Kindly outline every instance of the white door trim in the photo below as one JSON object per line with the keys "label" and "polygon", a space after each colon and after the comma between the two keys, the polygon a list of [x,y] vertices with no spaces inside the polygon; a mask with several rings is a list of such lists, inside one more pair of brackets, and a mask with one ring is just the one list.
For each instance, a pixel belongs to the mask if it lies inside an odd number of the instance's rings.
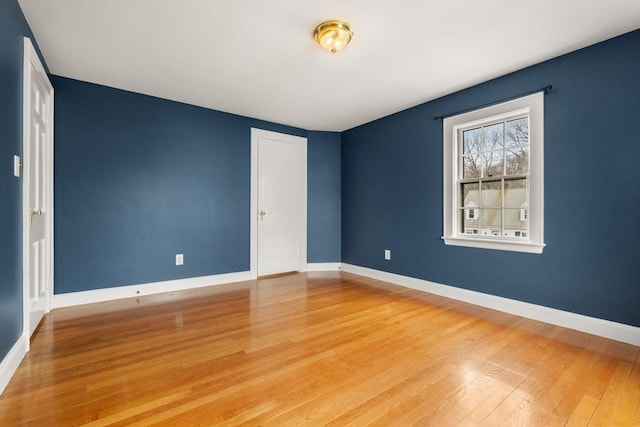
{"label": "white door trim", "polygon": [[251,175],[250,198],[250,275],[251,279],[256,279],[258,275],[258,166],[258,140],[262,137],[299,144],[301,151],[302,159],[300,180],[302,188],[301,193],[302,197],[301,216],[300,220],[301,228],[300,245],[301,243],[300,266],[299,271],[306,271],[307,265],[307,138],[284,134],[255,128],[251,128]]}
{"label": "white door trim", "polygon": [[43,67],[30,39],[25,36],[24,41],[23,86],[23,151],[22,192],[23,202],[22,206],[23,238],[23,254],[22,258],[23,268],[23,335],[26,339],[26,349],[29,350],[30,311],[29,306],[30,264],[30,247],[29,240],[30,208],[29,204],[30,198],[30,154],[29,146],[31,127],[31,99],[30,94],[32,78],[31,64],[41,76],[46,85],[50,95],[49,111],[47,113],[47,121],[50,125],[49,140],[46,145],[43,168],[45,172],[45,181],[44,190],[46,194],[45,218],[46,222],[48,249],[47,247],[48,283],[48,290],[46,300],[46,311],[50,311],[53,292],[53,261],[54,257],[53,232],[53,205],[53,155],[54,131],[53,127],[54,107],[54,92],[53,87]]}

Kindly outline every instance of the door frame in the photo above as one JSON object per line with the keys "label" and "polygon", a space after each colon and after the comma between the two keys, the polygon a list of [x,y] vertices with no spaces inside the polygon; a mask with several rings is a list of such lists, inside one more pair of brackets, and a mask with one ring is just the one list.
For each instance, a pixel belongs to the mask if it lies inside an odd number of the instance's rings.
{"label": "door frame", "polygon": [[258,275],[258,147],[260,138],[266,138],[298,144],[300,148],[301,156],[300,180],[301,188],[301,192],[300,245],[301,245],[299,271],[303,272],[307,270],[307,137],[301,137],[255,128],[251,128],[251,174],[250,197],[250,279],[257,279]]}
{"label": "door frame", "polygon": [[53,185],[54,113],[54,92],[53,87],[30,39],[25,36],[24,41],[23,85],[23,122],[22,197],[23,253],[22,257],[23,289],[23,334],[26,339],[26,348],[28,352],[30,345],[30,313],[29,308],[30,264],[31,263],[29,238],[30,234],[30,188],[31,174],[29,145],[31,129],[31,98],[30,94],[32,81],[31,65],[32,65],[44,81],[50,96],[47,114],[47,120],[50,130],[43,160],[44,184],[45,197],[46,201],[44,208],[47,214],[45,220],[47,245],[46,252],[46,263],[48,272],[45,276],[47,290],[46,297],[45,312],[50,311],[54,286],[54,267],[53,263],[54,255],[54,246],[53,242],[54,232],[54,205],[53,201],[54,191]]}

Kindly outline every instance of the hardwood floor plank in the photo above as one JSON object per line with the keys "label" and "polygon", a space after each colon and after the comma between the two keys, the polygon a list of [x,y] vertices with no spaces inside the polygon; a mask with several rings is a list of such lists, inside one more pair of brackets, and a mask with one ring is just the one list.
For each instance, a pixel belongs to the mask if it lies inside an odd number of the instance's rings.
{"label": "hardwood floor plank", "polygon": [[[622,361],[618,361],[616,365],[615,369],[604,394],[591,420],[589,425],[599,426],[606,425],[615,425],[614,420],[617,416],[614,410],[619,398],[624,389],[624,385],[631,371],[633,365],[628,362]],[[630,425],[631,417],[625,420],[624,425]]]}
{"label": "hardwood floor plank", "polygon": [[637,425],[640,417],[640,348],[343,272],[316,272],[263,278],[259,280],[54,310],[46,316],[32,340],[31,349],[0,399],[0,426],[163,426],[287,426],[291,425],[374,426],[479,426],[519,425],[528,426],[578,425]]}
{"label": "hardwood floor plank", "polygon": [[589,425],[589,423],[600,401],[588,395],[583,395],[579,403],[567,422],[567,427],[577,427]]}
{"label": "hardwood floor plank", "polygon": [[632,367],[628,377],[619,395],[613,410],[613,420],[614,424],[622,424],[633,420],[636,410],[640,402],[640,364],[635,363]]}

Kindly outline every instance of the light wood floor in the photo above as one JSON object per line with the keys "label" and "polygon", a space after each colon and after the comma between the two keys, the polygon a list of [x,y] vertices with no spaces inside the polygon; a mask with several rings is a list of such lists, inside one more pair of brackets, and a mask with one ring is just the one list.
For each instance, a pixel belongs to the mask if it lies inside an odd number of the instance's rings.
{"label": "light wood floor", "polygon": [[298,425],[409,426],[593,425],[602,426],[640,425],[640,348],[344,273],[307,273],[56,310],[46,317],[31,341],[33,346],[0,399],[0,425],[74,426],[134,425],[279,426]]}

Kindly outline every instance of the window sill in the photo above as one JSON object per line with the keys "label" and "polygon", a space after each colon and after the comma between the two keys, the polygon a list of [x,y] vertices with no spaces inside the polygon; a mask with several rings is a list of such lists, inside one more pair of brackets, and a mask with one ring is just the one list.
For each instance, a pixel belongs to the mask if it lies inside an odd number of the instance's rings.
{"label": "window sill", "polygon": [[508,251],[528,253],[541,254],[545,245],[536,243],[527,242],[505,241],[501,241],[482,238],[445,237],[442,237],[446,245],[469,247],[487,249]]}

